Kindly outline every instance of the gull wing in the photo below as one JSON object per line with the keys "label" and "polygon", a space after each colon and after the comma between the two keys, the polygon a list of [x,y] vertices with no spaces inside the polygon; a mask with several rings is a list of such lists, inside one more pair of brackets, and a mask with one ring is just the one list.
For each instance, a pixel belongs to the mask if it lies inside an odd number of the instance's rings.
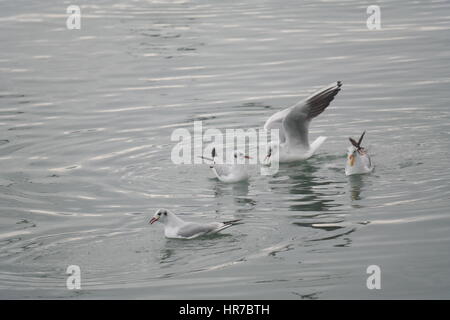
{"label": "gull wing", "polygon": [[221,222],[215,222],[206,224],[192,223],[187,223],[180,228],[177,233],[180,237],[187,238],[193,238],[202,235],[210,233],[215,233],[223,230],[235,225],[242,224],[242,219],[237,219],[229,221]]}
{"label": "gull wing", "polygon": [[301,144],[307,148],[309,148],[308,132],[310,121],[319,115],[329,106],[331,102],[340,90],[342,84],[340,81],[323,89],[315,93],[306,99],[287,109],[288,112],[284,116],[282,123],[287,143],[293,145]]}
{"label": "gull wing", "polygon": [[232,169],[229,165],[223,164],[215,164],[212,169],[215,174],[217,178],[229,176],[232,172]]}
{"label": "gull wing", "polygon": [[264,126],[265,131],[266,130],[277,129],[279,130],[279,139],[280,143],[284,143],[286,139],[285,137],[284,130],[282,123],[284,118],[289,112],[292,107],[289,107],[274,114],[267,120]]}
{"label": "gull wing", "polygon": [[178,233],[177,231],[178,236],[185,238],[191,238],[204,234],[211,232],[218,228],[218,227],[217,223],[206,224],[192,223],[186,223],[186,224],[179,228]]}

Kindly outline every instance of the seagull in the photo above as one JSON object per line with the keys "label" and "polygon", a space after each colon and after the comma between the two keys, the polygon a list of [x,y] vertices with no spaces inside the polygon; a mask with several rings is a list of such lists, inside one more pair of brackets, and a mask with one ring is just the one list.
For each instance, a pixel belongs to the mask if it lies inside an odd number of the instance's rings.
{"label": "seagull", "polygon": [[170,211],[165,209],[158,209],[148,224],[152,224],[157,221],[158,221],[164,224],[164,233],[167,238],[188,239],[192,239],[203,235],[214,234],[234,225],[240,224],[241,219],[222,222],[202,223],[187,222],[178,217]]}
{"label": "seagull", "polygon": [[[238,164],[240,163],[232,164],[217,164],[215,160],[217,156],[216,150],[214,147],[211,154],[212,158],[209,158],[201,156],[201,158],[214,162],[210,166],[214,174],[221,182],[228,183],[234,183],[246,181],[250,178],[247,168],[247,164]],[[241,152],[235,150],[234,154],[234,161],[245,162],[244,158],[245,159],[251,159],[251,157],[245,155]]]}
{"label": "seagull", "polygon": [[341,90],[342,82],[337,80],[337,82],[320,90],[304,100],[292,106],[274,114],[267,120],[264,126],[264,130],[279,129],[279,144],[272,142],[269,145],[264,164],[268,165],[277,158],[279,162],[292,162],[307,159],[311,157],[323,143],[327,138],[323,136],[319,136],[312,144],[309,144],[308,132],[311,120],[318,116],[326,109],[337,94]]}
{"label": "seagull", "polygon": [[345,170],[345,174],[348,176],[358,174],[364,174],[372,172],[374,168],[374,166],[368,153],[366,149],[361,146],[361,143],[365,134],[365,130],[357,142],[354,139],[350,138],[349,139],[352,145],[348,148],[347,157],[347,161]]}

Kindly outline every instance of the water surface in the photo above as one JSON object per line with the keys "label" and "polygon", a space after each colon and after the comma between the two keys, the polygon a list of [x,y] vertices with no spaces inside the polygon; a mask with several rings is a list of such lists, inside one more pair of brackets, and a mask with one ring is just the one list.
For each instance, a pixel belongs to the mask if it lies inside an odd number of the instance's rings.
{"label": "water surface", "polygon": [[[377,1],[382,13],[382,30],[370,31],[366,26],[368,1],[179,1],[78,1],[82,11],[81,30],[66,30],[66,9],[70,2],[48,1],[0,1],[0,218],[0,298],[147,298],[151,299],[218,298],[348,299],[353,298],[450,298],[449,129],[450,2],[446,1]],[[248,184],[226,185],[216,181],[205,166],[174,165],[170,160],[172,131],[177,128],[193,129],[193,121],[202,120],[204,128],[259,128],[270,115],[338,79],[345,85],[330,107],[311,124],[311,136],[325,135],[329,137],[316,156],[304,162],[282,166],[274,177],[254,175]],[[161,225],[146,225],[151,215],[162,206],[191,221],[243,219],[245,223],[217,236],[189,241],[164,239]],[[360,135],[363,130],[376,167],[372,175],[348,178],[343,174],[348,137]],[[79,264],[82,276],[82,291],[66,290],[66,267]],[[367,290],[367,266],[378,265],[382,271],[381,290]]]}

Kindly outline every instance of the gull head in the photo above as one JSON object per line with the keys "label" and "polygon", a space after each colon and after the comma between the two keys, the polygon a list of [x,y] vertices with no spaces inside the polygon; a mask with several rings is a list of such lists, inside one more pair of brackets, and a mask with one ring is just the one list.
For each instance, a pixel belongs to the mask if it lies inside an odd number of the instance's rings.
{"label": "gull head", "polygon": [[235,151],[233,155],[234,157],[234,159],[251,159],[251,157],[239,151]]}
{"label": "gull head", "polygon": [[149,222],[149,224],[152,224],[157,221],[162,223],[164,224],[168,221],[168,217],[170,213],[171,212],[165,209],[158,209],[155,213],[154,215]]}
{"label": "gull head", "polygon": [[235,151],[233,154],[233,164],[236,165],[245,165],[247,164],[246,159],[252,159],[252,158],[245,154],[239,151]]}

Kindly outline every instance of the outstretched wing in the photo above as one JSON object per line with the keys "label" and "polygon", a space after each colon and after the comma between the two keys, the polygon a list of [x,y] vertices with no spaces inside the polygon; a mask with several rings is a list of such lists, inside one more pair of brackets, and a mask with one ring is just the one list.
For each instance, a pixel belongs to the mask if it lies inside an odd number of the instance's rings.
{"label": "outstretched wing", "polygon": [[287,143],[293,145],[301,144],[307,148],[309,148],[308,132],[310,121],[319,115],[329,106],[331,102],[340,90],[342,85],[342,84],[339,80],[337,83],[329,86],[319,91],[288,109],[288,113],[283,118],[282,123]]}
{"label": "outstretched wing", "polygon": [[359,151],[362,148],[361,145],[363,138],[366,132],[367,131],[364,131],[357,142],[352,138],[350,136],[349,140],[354,147],[356,147]]}
{"label": "outstretched wing", "polygon": [[365,130],[360,137],[358,141],[358,145],[361,146],[362,141],[366,132]]}
{"label": "outstretched wing", "polygon": [[279,130],[279,139],[280,143],[282,143],[286,140],[283,127],[282,122],[284,118],[289,112],[292,107],[288,108],[280,111],[272,115],[266,122],[264,126],[265,131],[266,130],[277,129]]}

